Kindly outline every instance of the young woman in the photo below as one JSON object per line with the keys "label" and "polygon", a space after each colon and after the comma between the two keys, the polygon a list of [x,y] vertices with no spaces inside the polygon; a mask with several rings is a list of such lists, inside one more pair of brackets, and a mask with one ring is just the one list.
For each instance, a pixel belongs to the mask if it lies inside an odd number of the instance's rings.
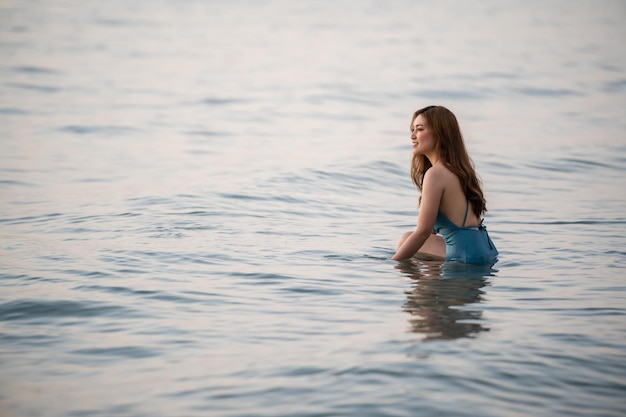
{"label": "young woman", "polygon": [[481,218],[486,209],[486,202],[471,160],[466,150],[458,122],[454,114],[445,107],[437,106],[430,106],[416,111],[413,115],[411,123],[411,137],[413,153],[411,173],[413,181],[421,193],[419,201],[419,215],[415,231],[403,234],[398,244],[398,249],[392,259],[396,260],[409,259],[417,253],[442,260],[481,265],[494,264],[497,259],[498,251],[489,236]]}

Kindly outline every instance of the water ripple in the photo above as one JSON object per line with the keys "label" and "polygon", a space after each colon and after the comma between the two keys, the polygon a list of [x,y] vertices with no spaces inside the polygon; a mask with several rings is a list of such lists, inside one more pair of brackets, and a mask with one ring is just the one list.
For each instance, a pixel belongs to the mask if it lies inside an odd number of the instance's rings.
{"label": "water ripple", "polygon": [[78,135],[104,135],[108,136],[123,135],[130,133],[138,132],[138,129],[128,126],[117,126],[109,125],[97,126],[75,125],[69,125],[58,128],[57,130],[61,132],[70,133]]}
{"label": "water ripple", "polygon": [[15,300],[0,304],[0,321],[27,321],[40,319],[45,320],[57,317],[93,317],[97,316],[118,317],[135,314],[131,309],[117,305],[112,305],[94,301],[51,300]]}
{"label": "water ripple", "polygon": [[158,353],[152,350],[141,347],[133,346],[124,346],[120,347],[100,348],[87,348],[74,350],[70,353],[81,355],[87,355],[91,357],[119,357],[131,359],[140,359],[158,356]]}

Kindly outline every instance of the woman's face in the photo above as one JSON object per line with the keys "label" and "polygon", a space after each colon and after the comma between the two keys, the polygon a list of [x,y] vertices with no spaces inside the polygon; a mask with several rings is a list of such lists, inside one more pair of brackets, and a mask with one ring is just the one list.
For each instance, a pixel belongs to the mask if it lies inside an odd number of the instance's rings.
{"label": "woman's face", "polygon": [[427,122],[420,113],[414,120],[411,130],[411,136],[413,155],[427,154],[435,149],[436,145],[436,141]]}

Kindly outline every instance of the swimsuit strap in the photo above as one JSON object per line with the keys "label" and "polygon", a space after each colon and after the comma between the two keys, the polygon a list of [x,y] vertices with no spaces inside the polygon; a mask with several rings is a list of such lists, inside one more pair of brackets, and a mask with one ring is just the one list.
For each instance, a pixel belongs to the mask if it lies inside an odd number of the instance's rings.
{"label": "swimsuit strap", "polygon": [[469,201],[467,199],[466,201],[466,208],[465,215],[463,221],[463,223],[461,227],[465,227],[465,224],[468,212],[469,205]]}

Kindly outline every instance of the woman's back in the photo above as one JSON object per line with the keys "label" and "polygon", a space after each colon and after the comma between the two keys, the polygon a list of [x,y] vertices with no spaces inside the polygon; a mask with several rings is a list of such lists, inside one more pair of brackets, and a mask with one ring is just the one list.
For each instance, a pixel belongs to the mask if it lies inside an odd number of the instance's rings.
{"label": "woman's back", "polygon": [[470,203],[463,191],[459,180],[457,176],[440,163],[430,169],[444,181],[444,189],[442,194],[438,213],[433,230],[444,238],[446,246],[446,260],[481,265],[494,263],[498,255],[498,251],[488,235],[485,227],[473,211]]}
{"label": "woman's back", "polygon": [[468,201],[462,189],[458,177],[442,164],[437,164],[429,169],[433,170],[432,174],[440,175],[445,184],[440,203],[439,212],[443,213],[452,223],[461,226],[465,218],[465,226],[475,226],[479,224],[480,220],[475,214],[470,202],[467,206]]}

